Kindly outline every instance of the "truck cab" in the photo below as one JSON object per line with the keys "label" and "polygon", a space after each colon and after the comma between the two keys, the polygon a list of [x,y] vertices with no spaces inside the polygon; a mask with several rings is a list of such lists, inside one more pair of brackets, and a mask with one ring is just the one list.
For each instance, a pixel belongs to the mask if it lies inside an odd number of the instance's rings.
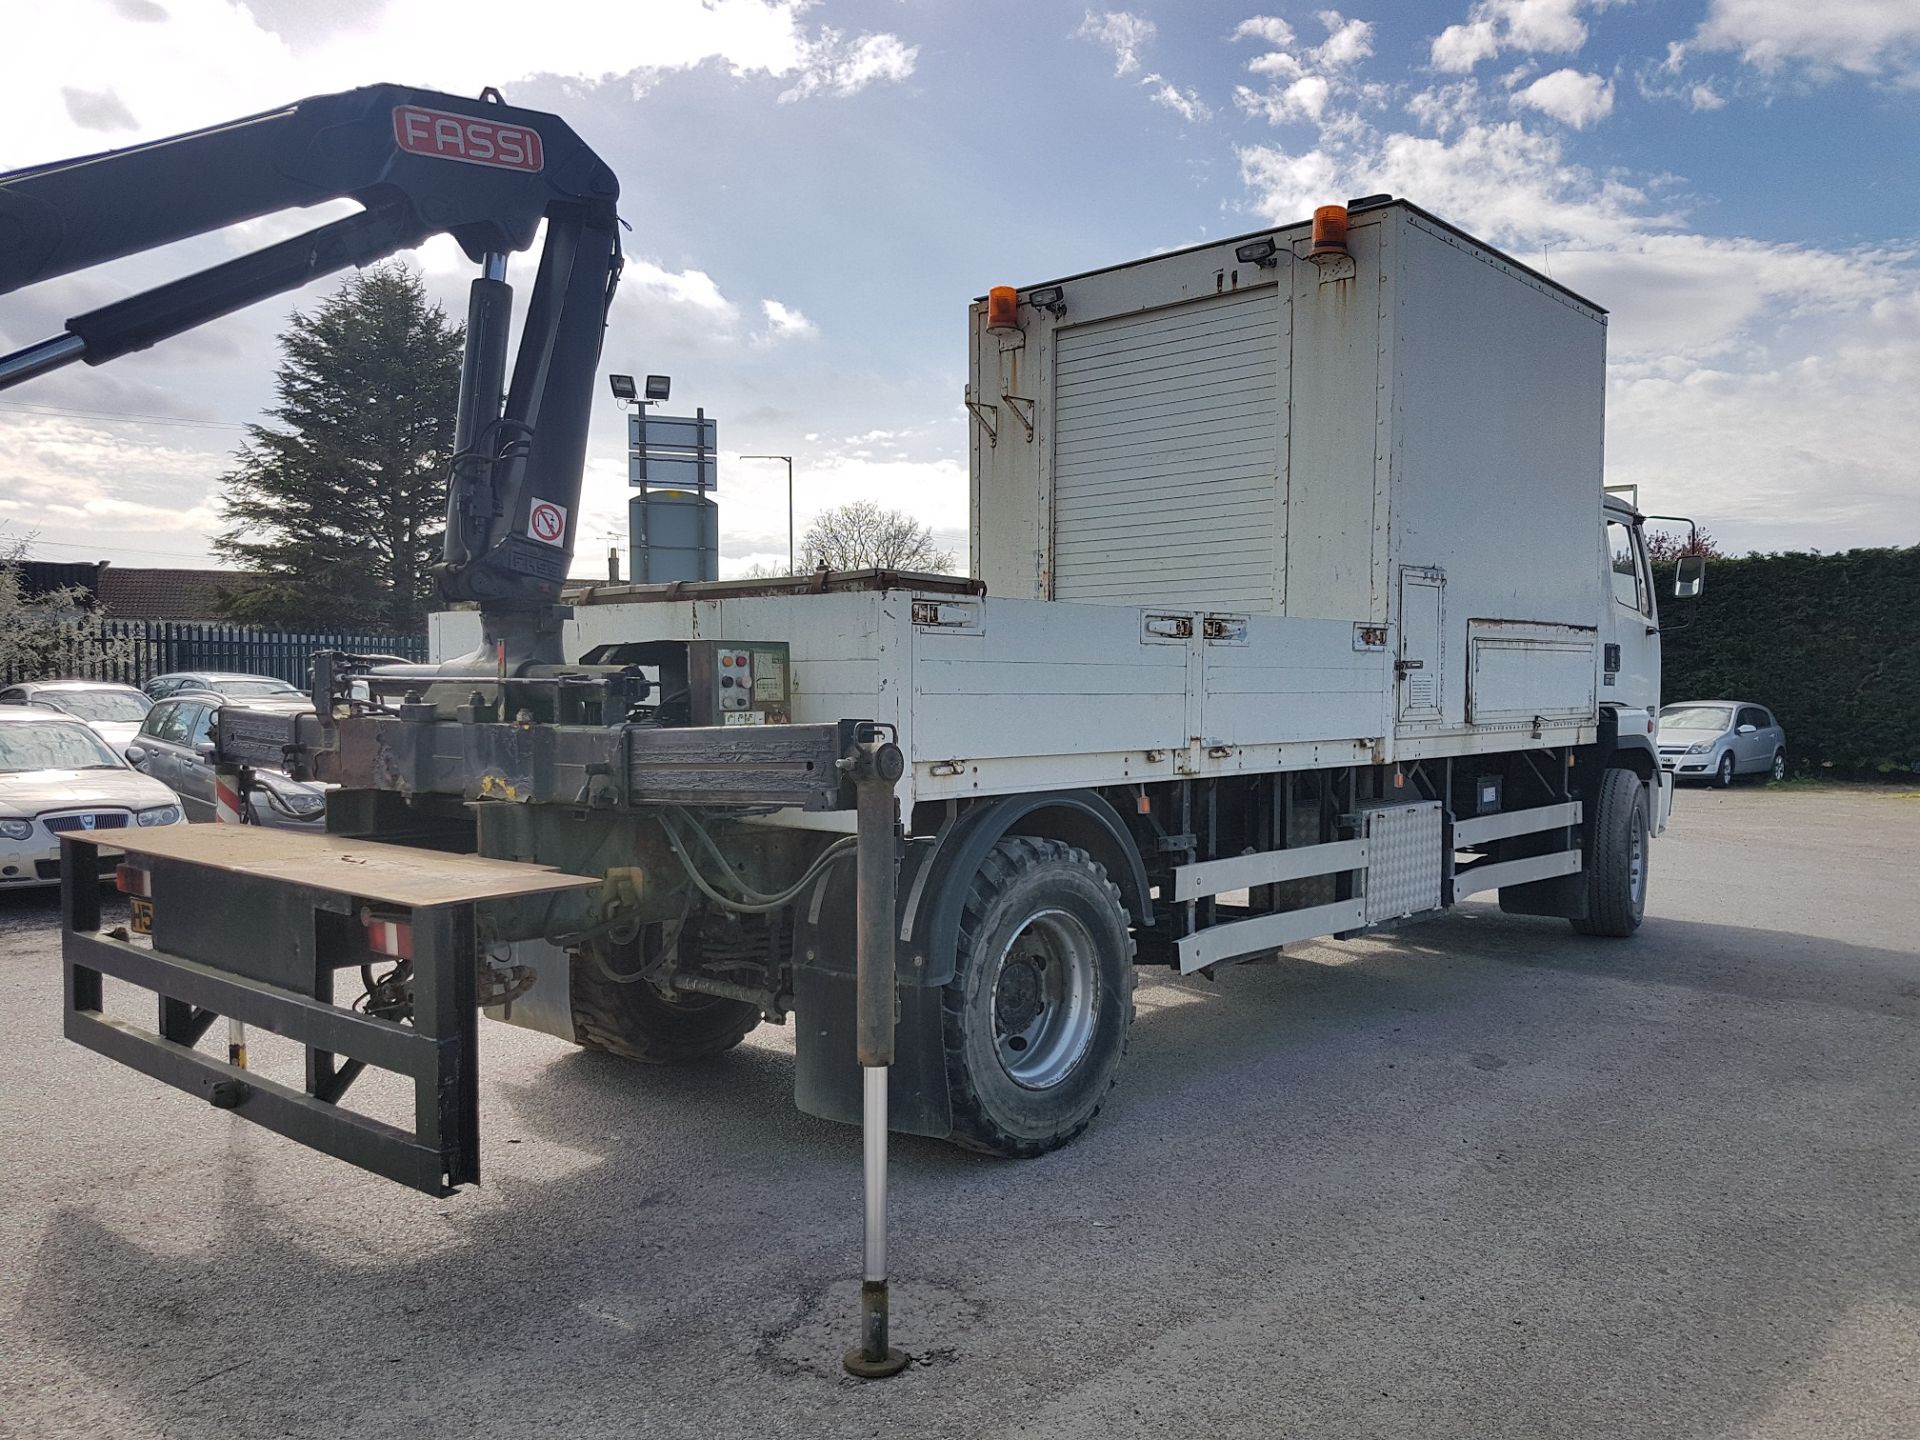
{"label": "truck cab", "polygon": [[1608,594],[1604,603],[1602,669],[1600,680],[1601,703],[1657,715],[1660,701],[1660,664],[1659,613],[1640,515],[1632,504],[1610,493],[1603,504],[1603,555]]}

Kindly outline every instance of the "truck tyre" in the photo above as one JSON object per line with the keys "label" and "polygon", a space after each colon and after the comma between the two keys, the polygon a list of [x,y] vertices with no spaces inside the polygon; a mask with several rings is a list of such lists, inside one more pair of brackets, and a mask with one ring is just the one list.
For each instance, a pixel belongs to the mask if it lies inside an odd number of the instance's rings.
{"label": "truck tyre", "polygon": [[[587,1049],[605,1052],[649,1064],[677,1064],[709,1057],[734,1048],[762,1021],[762,1014],[755,1005],[705,995],[667,999],[643,979],[623,984],[607,978],[591,956],[576,953],[571,963],[570,996],[576,1043]],[[608,965],[617,973],[627,973],[617,965]]]}
{"label": "truck tyre", "polygon": [[1592,810],[1588,844],[1585,855],[1586,915],[1571,922],[1576,931],[1585,935],[1619,937],[1631,935],[1641,923],[1647,886],[1650,835],[1645,786],[1632,771],[1613,767],[1604,773]]}
{"label": "truck tyre", "polygon": [[1088,1127],[1114,1082],[1133,1016],[1134,947],[1119,890],[1086,852],[1055,840],[1013,836],[1000,840],[974,875],[963,907],[953,977],[943,991],[944,1049],[953,1111],[952,1141],[966,1148],[1011,1158],[1034,1157],[1067,1143]]}

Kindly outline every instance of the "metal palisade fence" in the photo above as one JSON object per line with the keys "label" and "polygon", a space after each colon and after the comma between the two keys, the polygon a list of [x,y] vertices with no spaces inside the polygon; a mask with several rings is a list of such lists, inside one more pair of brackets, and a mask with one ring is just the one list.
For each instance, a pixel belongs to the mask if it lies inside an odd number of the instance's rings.
{"label": "metal palisade fence", "polygon": [[53,678],[81,678],[139,685],[153,676],[179,671],[214,670],[274,676],[304,688],[309,683],[311,655],[323,649],[392,656],[418,662],[428,658],[424,636],[276,630],[230,624],[124,619],[76,622],[42,652],[37,664],[21,658],[3,668],[0,683]]}

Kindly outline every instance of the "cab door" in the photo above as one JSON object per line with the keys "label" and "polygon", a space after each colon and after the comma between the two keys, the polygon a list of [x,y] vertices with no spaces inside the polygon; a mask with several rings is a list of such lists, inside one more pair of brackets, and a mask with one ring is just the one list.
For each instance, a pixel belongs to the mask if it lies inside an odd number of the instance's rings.
{"label": "cab door", "polygon": [[1660,652],[1656,606],[1640,527],[1620,513],[1609,513],[1605,529],[1610,596],[1603,666],[1601,703],[1658,712],[1659,700]]}

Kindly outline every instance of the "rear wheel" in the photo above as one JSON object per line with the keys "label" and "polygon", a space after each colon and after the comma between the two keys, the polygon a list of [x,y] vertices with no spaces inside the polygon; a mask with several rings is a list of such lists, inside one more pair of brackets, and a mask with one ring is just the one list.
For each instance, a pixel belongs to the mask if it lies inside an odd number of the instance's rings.
{"label": "rear wheel", "polygon": [[1733,783],[1735,768],[1734,758],[1730,751],[1723,754],[1716,769],[1714,783],[1719,788],[1729,788]]}
{"label": "rear wheel", "polygon": [[1784,750],[1776,750],[1771,763],[1770,778],[1775,782],[1784,781],[1787,777],[1787,765]]}
{"label": "rear wheel", "polygon": [[1645,786],[1632,771],[1613,767],[1605,772],[1590,814],[1588,841],[1585,851],[1586,915],[1571,922],[1580,934],[1613,937],[1630,936],[1641,924],[1649,874],[1650,831]]}
{"label": "rear wheel", "polygon": [[695,995],[667,999],[644,979],[621,980],[639,969],[637,948],[622,945],[611,958],[600,952],[576,953],[571,961],[570,996],[576,1044],[649,1064],[672,1064],[701,1059],[733,1049],[763,1020],[759,1007],[739,1001]]}
{"label": "rear wheel", "polygon": [[963,910],[955,973],[943,996],[946,1063],[953,1109],[953,1141],[968,1148],[1013,1158],[1040,1155],[1073,1139],[1092,1121],[1116,1076],[1133,1013],[1133,944],[1119,891],[1084,851],[1053,840],[1008,836],[990,852],[973,879]]}

